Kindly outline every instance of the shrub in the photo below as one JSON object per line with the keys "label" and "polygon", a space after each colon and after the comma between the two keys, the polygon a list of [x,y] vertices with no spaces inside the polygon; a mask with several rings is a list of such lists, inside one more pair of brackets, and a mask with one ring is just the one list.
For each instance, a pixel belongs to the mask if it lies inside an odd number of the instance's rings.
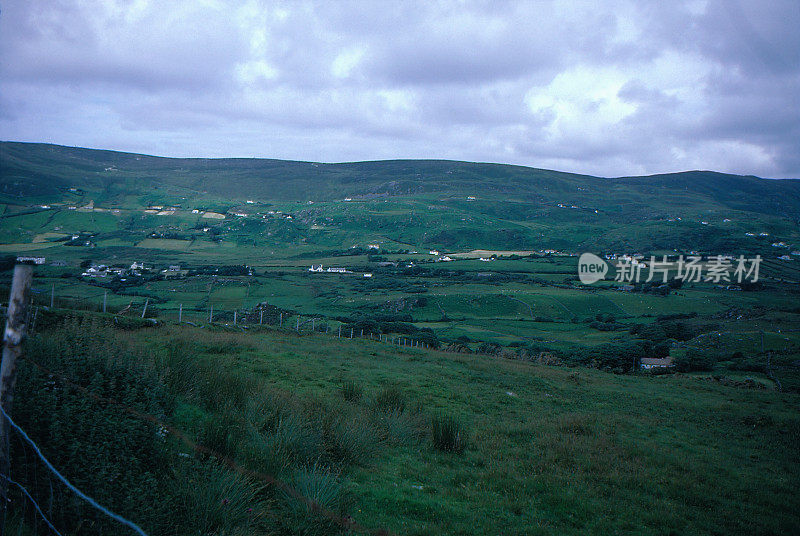
{"label": "shrub", "polygon": [[465,450],[468,440],[468,432],[465,426],[457,419],[451,416],[436,416],[431,419],[431,435],[434,447],[438,450],[445,452],[450,452],[461,453]]}
{"label": "shrub", "polygon": [[707,356],[680,356],[675,359],[674,362],[675,367],[678,372],[684,372],[701,371],[705,372],[712,371],[715,363],[713,359]]}

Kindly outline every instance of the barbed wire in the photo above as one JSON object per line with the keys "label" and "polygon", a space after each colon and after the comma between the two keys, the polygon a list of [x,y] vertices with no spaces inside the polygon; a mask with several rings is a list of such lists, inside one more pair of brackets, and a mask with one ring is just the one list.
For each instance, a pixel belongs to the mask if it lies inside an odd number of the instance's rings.
{"label": "barbed wire", "polygon": [[142,536],[148,535],[136,524],[102,506],[95,500],[80,490],[76,487],[58,471],[44,455],[38,446],[26,433],[20,426],[16,424],[0,404],[0,412],[8,422],[30,445],[48,469],[66,486],[79,497],[99,511],[111,518],[129,527]]}
{"label": "barbed wire", "polygon": [[11,484],[17,486],[33,505],[41,517],[51,530],[58,536],[62,536],[61,534],[49,520],[37,502],[23,485],[15,481],[6,475],[0,473],[0,478]]}

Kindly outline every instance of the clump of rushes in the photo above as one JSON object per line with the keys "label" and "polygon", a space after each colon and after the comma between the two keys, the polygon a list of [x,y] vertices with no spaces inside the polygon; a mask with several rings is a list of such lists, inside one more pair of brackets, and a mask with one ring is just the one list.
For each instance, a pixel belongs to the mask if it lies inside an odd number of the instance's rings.
{"label": "clump of rushes", "polygon": [[340,389],[342,395],[346,401],[355,403],[361,399],[363,392],[363,388],[361,384],[354,381],[346,381]]}
{"label": "clump of rushes", "polygon": [[377,408],[383,411],[390,412],[402,412],[405,408],[405,397],[400,388],[394,385],[390,385],[385,387],[377,394],[375,402]]}
{"label": "clump of rushes", "polygon": [[433,444],[436,449],[445,452],[461,453],[465,450],[468,440],[468,431],[465,426],[457,419],[451,416],[438,415],[431,418],[431,435]]}

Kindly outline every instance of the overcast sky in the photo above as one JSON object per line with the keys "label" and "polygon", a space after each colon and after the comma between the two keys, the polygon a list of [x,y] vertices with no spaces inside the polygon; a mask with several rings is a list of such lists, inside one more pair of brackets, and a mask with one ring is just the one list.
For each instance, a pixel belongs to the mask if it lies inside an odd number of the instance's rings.
{"label": "overcast sky", "polygon": [[194,0],[182,1],[102,1],[5,0],[0,6],[0,139],[45,142],[173,156],[253,156],[330,162],[398,158],[440,158],[508,163],[608,176],[704,169],[772,177],[800,177],[800,0],[721,1],[474,2],[454,1],[291,2]]}

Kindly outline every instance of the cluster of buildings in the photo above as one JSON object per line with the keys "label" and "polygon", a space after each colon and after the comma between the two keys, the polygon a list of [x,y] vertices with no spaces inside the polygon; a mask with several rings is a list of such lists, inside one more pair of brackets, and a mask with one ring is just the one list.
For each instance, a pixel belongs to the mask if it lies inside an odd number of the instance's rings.
{"label": "cluster of buildings", "polygon": [[[112,267],[102,264],[93,264],[86,269],[81,275],[82,277],[95,278],[120,277],[123,282],[126,276],[140,276],[146,273],[152,272],[155,270],[145,266],[145,264],[140,262],[133,262],[129,268],[119,267]],[[180,265],[169,265],[168,267],[159,271],[165,278],[185,276],[188,271],[182,269]]]}
{"label": "cluster of buildings", "polygon": [[[312,265],[307,271],[314,273],[327,273],[346,274],[350,274],[355,273],[347,268],[336,267],[332,267],[324,268],[322,264],[317,265]],[[361,275],[365,278],[370,278],[374,275],[371,273],[364,273]]]}

